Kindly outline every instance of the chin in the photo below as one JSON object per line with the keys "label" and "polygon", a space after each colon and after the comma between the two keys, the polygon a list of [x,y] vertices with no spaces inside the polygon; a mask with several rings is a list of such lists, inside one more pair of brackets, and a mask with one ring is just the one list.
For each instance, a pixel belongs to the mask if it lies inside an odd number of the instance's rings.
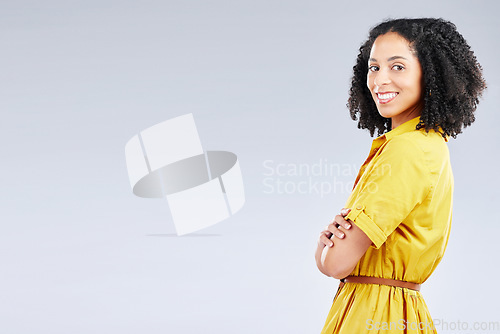
{"label": "chin", "polygon": [[382,117],[387,118],[392,118],[394,115],[394,113],[387,112],[381,111],[379,109],[379,113]]}

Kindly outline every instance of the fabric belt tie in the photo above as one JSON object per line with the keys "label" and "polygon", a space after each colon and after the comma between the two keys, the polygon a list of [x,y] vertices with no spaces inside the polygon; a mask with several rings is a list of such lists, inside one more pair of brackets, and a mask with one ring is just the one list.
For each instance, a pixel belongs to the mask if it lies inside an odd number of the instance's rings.
{"label": "fabric belt tie", "polygon": [[420,292],[421,284],[392,279],[374,277],[364,276],[349,276],[341,280],[339,287],[340,288],[346,283],[352,283],[373,284],[386,285],[395,287],[406,288]]}

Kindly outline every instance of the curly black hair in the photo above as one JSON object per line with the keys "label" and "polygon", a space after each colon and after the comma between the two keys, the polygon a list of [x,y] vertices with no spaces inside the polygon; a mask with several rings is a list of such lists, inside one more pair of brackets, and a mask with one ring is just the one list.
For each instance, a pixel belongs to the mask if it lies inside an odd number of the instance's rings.
{"label": "curly black hair", "polygon": [[359,113],[358,129],[369,129],[372,138],[375,131],[380,135],[391,129],[391,119],[380,115],[367,85],[368,63],[370,52],[373,44],[377,37],[389,32],[396,32],[407,40],[420,62],[422,69],[424,84],[423,90],[424,106],[417,129],[424,128],[427,133],[432,128],[444,137],[450,135],[454,138],[466,127],[472,124],[475,120],[474,112],[485,88],[486,83],[482,75],[482,69],[469,45],[463,37],[457,30],[455,24],[440,18],[420,18],[416,19],[396,19],[384,21],[371,29],[368,40],[360,47],[356,63],[353,69],[353,73],[347,106],[354,121]]}

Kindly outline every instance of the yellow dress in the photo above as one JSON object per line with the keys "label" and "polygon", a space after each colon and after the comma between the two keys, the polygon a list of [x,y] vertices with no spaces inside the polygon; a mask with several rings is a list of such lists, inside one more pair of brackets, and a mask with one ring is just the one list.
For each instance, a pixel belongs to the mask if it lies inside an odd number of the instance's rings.
{"label": "yellow dress", "polygon": [[[346,218],[352,220],[373,242],[350,275],[380,277],[419,283],[424,283],[434,270],[442,258],[447,244],[451,226],[453,191],[454,183],[447,144],[448,138],[432,130],[426,133],[424,129],[414,130],[421,117],[416,117],[373,140],[369,156],[361,167],[345,207],[352,208]],[[421,293],[410,289],[374,284],[346,283],[337,293],[321,334],[340,333],[344,334],[377,333],[436,333],[431,316]]]}

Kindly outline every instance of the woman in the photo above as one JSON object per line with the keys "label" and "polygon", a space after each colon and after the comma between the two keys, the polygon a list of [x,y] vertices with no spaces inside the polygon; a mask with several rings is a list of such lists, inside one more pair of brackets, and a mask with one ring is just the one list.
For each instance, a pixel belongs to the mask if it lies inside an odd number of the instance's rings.
{"label": "woman", "polygon": [[447,144],[450,136],[454,138],[475,120],[474,115],[478,100],[486,86],[482,76],[482,70],[469,46],[453,24],[444,19],[391,19],[378,25],[371,30],[367,41],[361,46],[352,80],[348,105],[353,121],[359,117],[358,128],[368,129],[372,137],[376,130],[378,137],[373,140],[368,157],[360,169],[344,209],[320,235],[316,252],[316,262],[321,273],[342,280],[321,333],[436,333],[431,317],[419,289],[435,269],[443,256],[448,240],[452,215],[453,177]]}

